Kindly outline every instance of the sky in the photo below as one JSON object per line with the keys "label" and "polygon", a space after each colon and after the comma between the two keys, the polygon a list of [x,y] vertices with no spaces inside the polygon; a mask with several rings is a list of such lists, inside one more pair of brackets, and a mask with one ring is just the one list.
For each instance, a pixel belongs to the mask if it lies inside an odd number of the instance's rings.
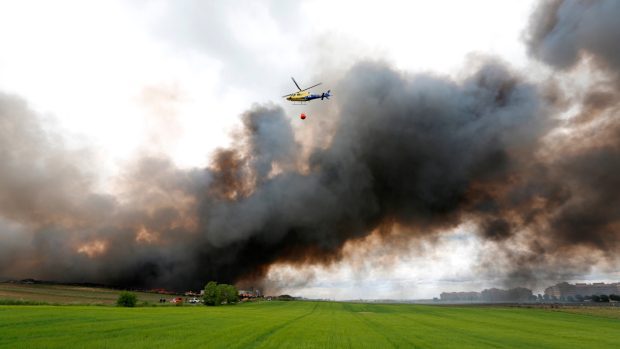
{"label": "sky", "polygon": [[[498,3],[492,1],[452,2],[368,3],[305,1],[292,5],[285,2],[240,2],[234,5],[218,2],[184,1],[177,4],[163,1],[146,2],[106,1],[84,2],[2,1],[0,19],[2,56],[0,60],[0,89],[23,96],[35,110],[51,117],[65,131],[88,140],[103,151],[105,160],[112,168],[140,148],[153,148],[171,155],[181,167],[203,165],[211,149],[228,144],[228,134],[239,121],[237,116],[254,103],[271,102],[285,104],[279,97],[295,89],[289,77],[294,75],[304,87],[315,83],[325,68],[342,72],[360,59],[379,59],[394,63],[398,68],[413,72],[426,71],[448,74],[458,71],[467,55],[478,52],[497,55],[520,66],[526,65],[524,48],[519,37],[532,4],[526,0]],[[162,108],[166,109],[167,116],[155,115]],[[299,108],[287,107],[292,114]]]}
{"label": "sky", "polygon": [[[0,91],[21,97],[39,115],[44,129],[61,134],[67,147],[95,149],[89,157],[98,173],[96,186],[102,191],[115,191],[115,181],[128,165],[143,154],[165,155],[180,169],[202,168],[210,163],[215,149],[234,146],[233,137],[242,124],[241,114],[255,105],[282,105],[298,137],[311,136],[306,123],[316,123],[330,128],[331,101],[316,101],[307,107],[294,106],[280,97],[295,90],[291,75],[303,86],[323,82],[314,92],[329,90],[357,61],[382,61],[407,74],[424,73],[458,78],[478,56],[496,56],[519,72],[542,72],[531,79],[545,79],[546,69],[529,57],[522,36],[535,2],[531,1],[391,1],[371,2],[349,1],[88,1],[20,1],[0,0]],[[370,253],[350,241],[345,245],[342,259],[331,264],[295,266],[280,263],[271,266],[266,278],[280,285],[280,292],[318,298],[343,299],[374,298],[433,298],[443,291],[477,290],[503,286],[499,277],[477,275],[475,264],[489,247],[466,223],[439,236],[442,243],[410,240],[397,256],[378,248]],[[579,280],[612,280],[618,274],[582,274]],[[370,235],[363,246],[385,244]],[[309,113],[308,119],[300,121],[299,112]],[[342,91],[332,90],[335,100]]]}

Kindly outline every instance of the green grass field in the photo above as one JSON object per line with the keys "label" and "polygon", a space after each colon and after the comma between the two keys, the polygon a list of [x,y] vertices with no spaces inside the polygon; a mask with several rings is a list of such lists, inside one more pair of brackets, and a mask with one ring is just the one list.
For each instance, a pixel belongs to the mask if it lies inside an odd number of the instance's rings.
{"label": "green grass field", "polygon": [[197,306],[124,308],[93,306],[0,306],[0,347],[5,348],[202,348],[271,348],[275,347],[294,348],[579,348],[620,348],[620,319],[606,309],[600,316],[595,308],[586,313],[528,308],[432,306],[398,304],[362,304],[327,302],[299,302],[265,302],[216,307]]}

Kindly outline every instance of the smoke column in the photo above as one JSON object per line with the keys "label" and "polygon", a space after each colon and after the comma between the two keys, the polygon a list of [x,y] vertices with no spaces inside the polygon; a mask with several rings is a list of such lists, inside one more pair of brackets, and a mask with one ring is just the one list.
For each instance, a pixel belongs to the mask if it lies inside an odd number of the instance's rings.
{"label": "smoke column", "polygon": [[[88,150],[70,150],[59,136],[44,131],[34,113],[17,97],[0,94],[0,275],[140,287],[201,288],[207,280],[234,282],[246,279],[260,280],[274,262],[297,264],[329,263],[340,259],[344,243],[375,233],[389,235],[395,226],[413,238],[428,238],[464,223],[474,223],[478,234],[496,246],[494,253],[502,257],[501,271],[512,284],[544,278],[550,279],[588,270],[583,264],[597,257],[614,266],[620,234],[620,134],[618,90],[620,5],[610,2],[544,2],[534,11],[524,37],[530,53],[561,75],[588,63],[593,72],[605,72],[606,79],[590,81],[595,88],[583,93],[536,85],[495,58],[481,59],[466,68],[470,73],[458,80],[431,75],[410,75],[378,62],[359,62],[336,86],[337,127],[328,145],[303,156],[289,117],[276,105],[256,106],[242,115],[242,127],[231,148],[217,150],[209,168],[188,171],[175,168],[169,159],[142,157],[121,176],[121,194],[98,193]],[[580,113],[568,118],[559,118],[558,113],[575,106]]]}

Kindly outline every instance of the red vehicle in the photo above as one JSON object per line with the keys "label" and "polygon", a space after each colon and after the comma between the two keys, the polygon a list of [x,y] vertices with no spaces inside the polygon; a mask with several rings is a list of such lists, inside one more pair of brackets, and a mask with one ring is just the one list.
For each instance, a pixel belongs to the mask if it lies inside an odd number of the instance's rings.
{"label": "red vehicle", "polygon": [[170,303],[176,304],[180,304],[183,303],[183,298],[181,297],[175,297],[170,300]]}

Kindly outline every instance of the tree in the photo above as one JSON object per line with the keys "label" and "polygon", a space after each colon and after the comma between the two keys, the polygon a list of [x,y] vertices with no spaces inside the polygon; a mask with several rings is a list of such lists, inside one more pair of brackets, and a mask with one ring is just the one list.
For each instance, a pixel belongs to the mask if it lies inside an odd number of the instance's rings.
{"label": "tree", "polygon": [[135,294],[127,291],[122,291],[124,292],[121,292],[118,299],[117,300],[117,304],[118,306],[129,307],[133,307],[135,306],[137,302],[137,298]]}
{"label": "tree", "polygon": [[224,302],[228,304],[233,304],[239,302],[238,291],[234,285],[223,284],[219,284],[215,281],[211,281],[205,286],[204,299],[205,305],[215,306],[219,306]]}
{"label": "tree", "polygon": [[238,291],[234,285],[222,284],[218,284],[220,285],[217,285],[219,293],[220,293],[221,297],[221,301],[223,301],[227,303],[228,304],[233,304],[239,302]]}
{"label": "tree", "polygon": [[213,281],[209,281],[205,287],[204,298],[203,296],[205,305],[214,306],[220,305],[222,300],[221,299],[221,295],[218,286],[217,282]]}
{"label": "tree", "polygon": [[228,293],[228,285],[226,284],[218,284],[217,287],[217,292],[218,292],[220,296],[221,302],[225,302],[228,303],[229,296]]}
{"label": "tree", "polygon": [[609,296],[609,299],[613,301],[620,301],[620,295],[613,294]]}
{"label": "tree", "polygon": [[578,294],[575,297],[576,301],[581,302],[583,302],[585,299],[582,295]]}
{"label": "tree", "polygon": [[237,288],[233,285],[227,285],[227,296],[226,301],[227,299],[228,304],[234,304],[238,302],[239,300],[239,296]]}
{"label": "tree", "polygon": [[595,302],[601,302],[601,298],[597,295],[592,295],[591,298],[592,301]]}
{"label": "tree", "polygon": [[600,295],[599,297],[599,301],[602,302],[609,302],[610,300],[609,296],[607,295]]}

